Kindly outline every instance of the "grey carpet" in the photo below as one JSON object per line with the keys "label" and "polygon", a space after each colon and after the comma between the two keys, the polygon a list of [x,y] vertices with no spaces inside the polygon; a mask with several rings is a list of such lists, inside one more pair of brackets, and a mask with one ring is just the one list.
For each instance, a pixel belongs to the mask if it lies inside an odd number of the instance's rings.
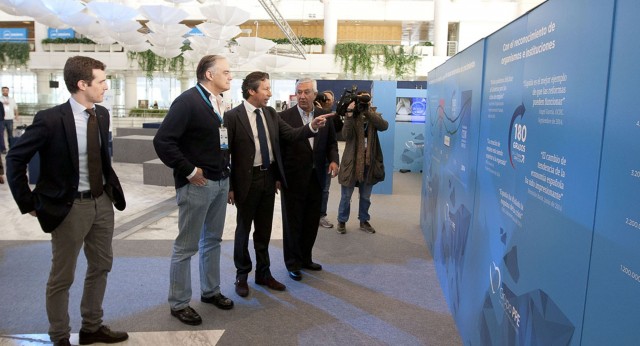
{"label": "grey carpet", "polygon": [[[288,279],[282,258],[282,241],[275,239],[270,247],[273,275],[288,286],[286,292],[274,292],[254,284],[250,276],[250,296],[242,299],[234,293],[233,284],[235,273],[232,241],[224,241],[222,249],[222,292],[234,300],[236,305],[233,310],[223,311],[199,301],[197,257],[192,262],[192,279],[194,290],[192,305],[203,317],[203,325],[195,327],[183,325],[170,315],[167,303],[168,271],[172,242],[157,240],[114,240],[114,267],[110,275],[104,307],[106,323],[115,328],[129,331],[224,330],[220,345],[462,345],[461,341],[445,302],[419,226],[420,174],[395,174],[394,195],[373,195],[372,222],[379,232],[371,235],[358,230],[353,207],[351,220],[347,225],[348,234],[340,235],[333,229],[320,229],[313,258],[325,268],[320,272],[304,272],[304,280],[297,282]],[[50,244],[42,241],[0,241],[0,334],[21,334],[46,333],[48,325],[44,308],[44,293],[50,262]],[[80,255],[74,286],[71,291],[70,310],[73,331],[77,332],[80,323],[79,303],[86,264]],[[332,186],[331,200],[334,219],[339,197],[339,187]]]}

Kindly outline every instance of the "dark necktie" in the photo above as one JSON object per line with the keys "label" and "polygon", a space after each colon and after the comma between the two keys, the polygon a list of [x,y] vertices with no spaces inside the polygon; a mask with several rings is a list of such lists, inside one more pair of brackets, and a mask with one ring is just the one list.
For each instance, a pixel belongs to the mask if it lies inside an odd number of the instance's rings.
{"label": "dark necktie", "polygon": [[269,149],[267,142],[267,138],[264,124],[262,120],[260,109],[255,109],[256,117],[256,124],[258,135],[262,160],[262,168],[266,169],[270,166]]}
{"label": "dark necktie", "polygon": [[93,197],[99,197],[103,192],[102,164],[101,160],[99,136],[98,123],[95,111],[92,109],[86,109],[87,113],[89,114],[89,118],[87,126],[87,150],[89,174],[90,189]]}

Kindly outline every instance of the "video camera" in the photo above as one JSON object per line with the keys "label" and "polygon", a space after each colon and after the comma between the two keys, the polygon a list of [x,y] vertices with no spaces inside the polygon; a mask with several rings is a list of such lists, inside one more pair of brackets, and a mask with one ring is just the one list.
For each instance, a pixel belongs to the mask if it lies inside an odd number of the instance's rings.
{"label": "video camera", "polygon": [[318,93],[314,101],[314,103],[317,103],[321,105],[324,105],[325,102],[327,102],[327,96],[323,93]]}
{"label": "video camera", "polygon": [[369,108],[369,104],[371,97],[368,93],[357,95],[357,86],[354,85],[351,89],[345,89],[345,90],[340,98],[336,107],[336,114],[342,117],[347,113],[347,108],[352,101],[356,103],[355,113],[359,113],[364,111]]}

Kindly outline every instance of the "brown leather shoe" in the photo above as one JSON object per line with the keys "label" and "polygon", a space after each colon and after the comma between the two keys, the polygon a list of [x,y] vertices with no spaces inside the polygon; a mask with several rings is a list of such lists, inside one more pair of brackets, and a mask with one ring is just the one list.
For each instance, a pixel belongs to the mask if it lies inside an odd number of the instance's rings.
{"label": "brown leather shoe", "polygon": [[235,283],[235,290],[238,295],[242,297],[247,297],[249,293],[249,289],[248,287],[247,280],[245,279],[237,279]]}
{"label": "brown leather shoe", "polygon": [[82,345],[92,344],[97,342],[104,343],[118,343],[124,341],[128,339],[128,333],[119,331],[114,331],[110,330],[108,326],[102,325],[97,331],[93,332],[86,332],[81,329],[79,333],[79,343]]}
{"label": "brown leather shoe", "polygon": [[266,286],[271,289],[273,290],[280,291],[284,291],[286,288],[286,286],[270,276],[270,277],[260,279],[256,278],[256,284]]}

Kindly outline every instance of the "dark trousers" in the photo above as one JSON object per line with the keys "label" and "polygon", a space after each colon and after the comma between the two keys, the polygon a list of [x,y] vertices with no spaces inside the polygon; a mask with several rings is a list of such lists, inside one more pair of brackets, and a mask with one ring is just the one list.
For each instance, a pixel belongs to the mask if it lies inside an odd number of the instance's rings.
{"label": "dark trousers", "polygon": [[302,266],[312,262],[312,250],[317,236],[320,216],[320,210],[322,202],[322,189],[316,177],[316,173],[314,170],[310,176],[308,185],[298,187],[293,185],[288,189],[282,191],[281,197],[282,203],[283,229],[283,236],[284,258],[286,267],[290,271],[300,270]]}
{"label": "dark trousers", "polygon": [[69,291],[74,279],[78,254],[83,248],[87,263],[87,268],[80,307],[82,319],[82,329],[89,332],[95,332],[102,324],[103,311],[102,305],[107,283],[107,277],[112,267],[113,256],[112,249],[112,240],[114,228],[114,212],[112,202],[106,193],[95,199],[76,199],[70,212],[61,224],[51,233],[52,255],[51,268],[46,290],[46,309],[50,325],[49,330],[50,339],[55,342],[63,338],[69,338],[71,329],[68,311],[69,301]]}
{"label": "dark trousers", "polygon": [[266,278],[271,276],[268,247],[271,235],[275,195],[275,181],[273,169],[278,169],[274,167],[264,171],[254,168],[252,181],[247,198],[240,203],[236,203],[237,212],[234,248],[234,261],[237,271],[237,278],[245,279],[252,268],[252,264],[248,248],[249,237],[252,223],[255,229],[253,234],[254,248],[256,255],[256,267],[255,274],[256,278]]}

